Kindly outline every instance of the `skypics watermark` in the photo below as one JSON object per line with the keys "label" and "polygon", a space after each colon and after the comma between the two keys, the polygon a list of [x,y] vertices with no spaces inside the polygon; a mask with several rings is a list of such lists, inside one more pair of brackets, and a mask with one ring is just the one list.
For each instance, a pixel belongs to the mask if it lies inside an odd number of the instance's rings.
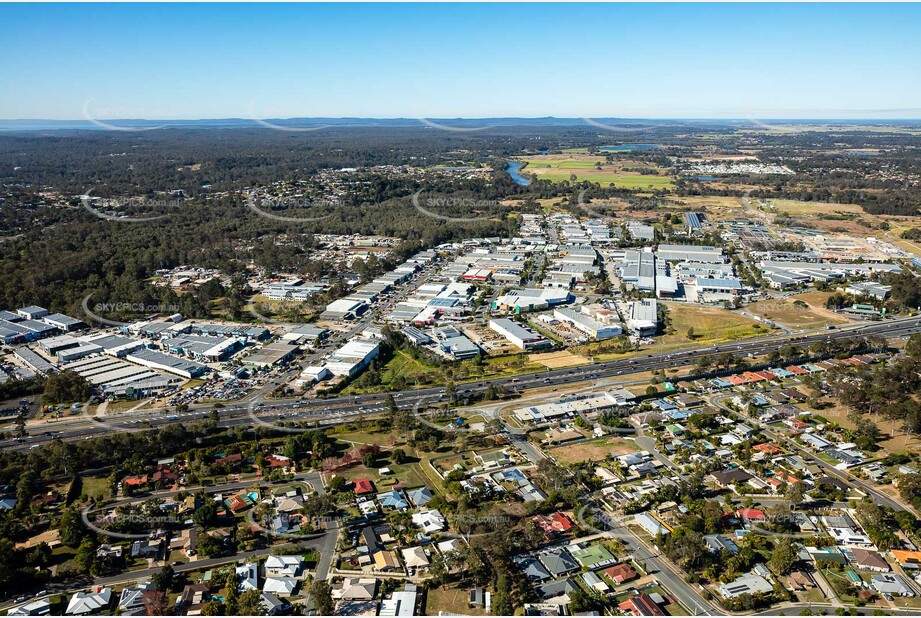
{"label": "skypics watermark", "polygon": [[81,520],[88,529],[100,535],[123,540],[145,540],[164,530],[184,528],[188,518],[168,513],[150,513],[130,508],[121,511],[117,509],[107,512],[101,519],[93,520],[90,515],[104,511],[104,509],[95,509],[89,506],[81,512]]}
{"label": "skypics watermark", "polygon": [[257,197],[254,192],[249,192],[246,197],[246,204],[249,209],[260,216],[274,221],[286,223],[296,223],[300,224],[318,222],[332,217],[334,213],[328,213],[322,216],[291,216],[280,214],[275,211],[288,212],[302,210],[309,210],[314,211],[319,207],[333,207],[331,203],[322,201],[318,202],[296,198],[288,198],[269,196]]}
{"label": "skypics watermark", "polygon": [[427,217],[440,221],[460,223],[471,223],[489,219],[489,216],[459,217],[447,215],[436,211],[448,209],[455,211],[459,210],[463,212],[476,211],[491,211],[497,209],[501,204],[495,200],[485,200],[468,197],[440,196],[421,197],[423,190],[419,190],[411,196],[411,201],[416,210]]}
{"label": "skypics watermark", "polygon": [[431,128],[447,132],[462,133],[469,133],[487,130],[495,127],[498,125],[466,126],[454,126],[446,124],[442,122],[436,122],[428,118],[420,117],[416,119],[425,126]]}
{"label": "skypics watermark", "polygon": [[[167,314],[171,315],[178,313],[180,309],[178,305],[162,303],[114,302],[98,302],[90,304],[92,298],[96,292],[92,292],[82,299],[81,306],[85,314],[92,320],[102,325],[121,328],[139,320],[150,317]],[[116,314],[121,317],[128,316],[136,316],[133,320],[129,322],[111,319],[99,314]]]}
{"label": "skypics watermark", "polygon": [[[84,209],[100,219],[122,223],[146,223],[166,219],[180,210],[184,205],[184,200],[173,198],[104,198],[92,195],[95,187],[80,196],[80,202]],[[136,211],[161,213],[152,215],[136,216],[128,214]]]}

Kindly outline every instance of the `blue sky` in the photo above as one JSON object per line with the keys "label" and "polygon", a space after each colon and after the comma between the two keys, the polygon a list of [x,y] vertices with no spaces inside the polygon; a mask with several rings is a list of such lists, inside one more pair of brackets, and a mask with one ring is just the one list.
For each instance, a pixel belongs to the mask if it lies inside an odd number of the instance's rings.
{"label": "blue sky", "polygon": [[0,118],[79,119],[86,113],[95,118],[274,118],[316,116],[404,117],[462,117],[509,116],[741,118],[820,117],[921,117],[921,4],[357,4],[291,5],[0,4],[0,84]]}

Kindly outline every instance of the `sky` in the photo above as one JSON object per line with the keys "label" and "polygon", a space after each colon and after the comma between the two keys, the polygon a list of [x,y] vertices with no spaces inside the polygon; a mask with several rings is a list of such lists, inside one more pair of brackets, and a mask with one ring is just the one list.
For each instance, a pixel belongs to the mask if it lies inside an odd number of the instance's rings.
{"label": "sky", "polygon": [[768,118],[921,118],[921,5],[915,4],[86,4],[0,4],[0,84],[0,119],[162,119],[336,117],[479,118],[483,117]]}

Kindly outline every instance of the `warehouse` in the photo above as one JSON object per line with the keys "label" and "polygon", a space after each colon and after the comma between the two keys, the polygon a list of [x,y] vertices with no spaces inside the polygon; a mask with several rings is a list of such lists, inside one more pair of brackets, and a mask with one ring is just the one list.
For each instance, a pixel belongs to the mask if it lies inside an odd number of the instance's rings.
{"label": "warehouse", "polygon": [[189,379],[198,377],[210,371],[210,368],[202,364],[172,356],[146,348],[140,348],[129,353],[125,356],[126,360],[151,368],[165,371]]}
{"label": "warehouse", "polygon": [[518,314],[543,310],[560,305],[572,302],[573,297],[568,290],[560,289],[539,289],[528,288],[512,291],[505,295],[499,297],[492,302],[492,310],[508,311]]}
{"label": "warehouse", "polygon": [[80,338],[83,342],[95,344],[103,348],[105,353],[114,356],[122,358],[132,351],[145,347],[144,342],[117,335],[112,335],[103,334],[96,336],[89,336]]}
{"label": "warehouse", "polygon": [[77,347],[83,342],[69,335],[60,335],[60,336],[48,338],[43,340],[38,343],[38,347],[46,354],[53,357],[59,351]]}
{"label": "warehouse", "polygon": [[30,349],[25,347],[17,349],[13,354],[28,367],[38,373],[43,375],[47,375],[54,371],[54,367],[42,357]]}
{"label": "warehouse", "polygon": [[356,339],[350,341],[332,353],[327,359],[325,365],[333,375],[343,377],[351,378],[357,375],[367,367],[380,353],[380,342]]}
{"label": "warehouse", "polygon": [[570,324],[590,337],[595,340],[601,340],[613,338],[622,334],[622,329],[616,325],[606,325],[602,324],[590,316],[570,308],[561,308],[555,310],[553,316],[560,320]]}
{"label": "warehouse", "polygon": [[360,300],[351,300],[346,298],[334,301],[326,306],[326,310],[321,314],[320,318],[326,320],[351,320],[362,314],[369,307],[367,302]]}
{"label": "warehouse", "polygon": [[515,346],[525,351],[553,346],[552,342],[533,330],[509,319],[505,318],[496,319],[490,320],[489,327],[496,332],[503,336]]}
{"label": "warehouse", "polygon": [[240,339],[234,338],[216,337],[205,335],[194,336],[190,335],[182,335],[172,338],[163,339],[161,344],[165,350],[173,354],[191,357],[206,362],[219,362],[224,360],[232,354],[243,347],[243,343]]}
{"label": "warehouse", "polygon": [[41,307],[35,306],[26,306],[28,307],[23,307],[17,310],[17,313],[21,318],[31,320],[37,320],[50,314],[49,311]]}
{"label": "warehouse", "polygon": [[298,347],[284,342],[277,342],[265,345],[257,351],[246,357],[243,361],[244,365],[262,368],[268,368],[291,360],[298,351]]}
{"label": "warehouse", "polygon": [[655,265],[655,254],[648,251],[626,251],[624,259],[624,264],[621,270],[621,277],[624,283],[631,285],[637,289],[643,291],[653,291],[655,288],[656,270]]}
{"label": "warehouse", "polygon": [[102,348],[94,344],[84,343],[78,346],[66,349],[59,350],[56,355],[58,362],[65,363],[77,360],[84,357],[102,352]]}
{"label": "warehouse", "polygon": [[725,263],[727,259],[720,248],[711,246],[681,245],[673,245],[663,244],[658,246],[657,255],[660,259],[667,261],[684,262],[717,263]]}
{"label": "warehouse", "polygon": [[845,290],[845,292],[854,296],[869,296],[879,300],[886,300],[891,293],[892,287],[873,282],[859,282],[849,285]]}
{"label": "warehouse", "polygon": [[82,328],[86,326],[86,324],[80,320],[58,313],[54,313],[42,317],[41,320],[47,324],[64,332],[68,332]]}
{"label": "warehouse", "polygon": [[651,336],[656,334],[658,322],[658,310],[657,301],[653,299],[646,299],[633,302],[631,308],[631,314],[628,324],[631,330],[636,334],[640,336]]}

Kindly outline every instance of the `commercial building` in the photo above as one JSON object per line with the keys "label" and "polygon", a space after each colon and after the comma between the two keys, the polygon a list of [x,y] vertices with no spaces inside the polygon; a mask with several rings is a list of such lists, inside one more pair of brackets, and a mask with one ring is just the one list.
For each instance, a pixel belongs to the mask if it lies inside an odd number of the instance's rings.
{"label": "commercial building", "polygon": [[361,315],[368,307],[368,302],[361,300],[344,298],[334,301],[326,306],[325,311],[321,313],[320,318],[326,320],[351,320]]}
{"label": "commercial building", "polygon": [[129,353],[125,356],[126,360],[148,367],[164,371],[189,379],[195,378],[209,372],[210,368],[203,364],[169,355],[146,348],[141,348]]}
{"label": "commercial building", "polygon": [[869,296],[879,300],[886,300],[891,294],[892,287],[872,282],[857,282],[848,286],[845,290],[845,292],[854,296]]}
{"label": "commercial building", "polygon": [[728,260],[720,248],[711,246],[683,245],[675,245],[663,244],[658,246],[657,255],[662,260],[673,262],[723,263]]}
{"label": "commercial building", "polygon": [[518,314],[535,311],[539,311],[572,302],[573,297],[567,289],[540,289],[527,288],[513,291],[498,297],[492,304],[492,310],[506,311]]}
{"label": "commercial building", "polygon": [[525,351],[527,351],[552,346],[552,342],[533,330],[509,319],[505,318],[496,319],[490,320],[489,327],[496,332],[503,336],[514,345]]}

